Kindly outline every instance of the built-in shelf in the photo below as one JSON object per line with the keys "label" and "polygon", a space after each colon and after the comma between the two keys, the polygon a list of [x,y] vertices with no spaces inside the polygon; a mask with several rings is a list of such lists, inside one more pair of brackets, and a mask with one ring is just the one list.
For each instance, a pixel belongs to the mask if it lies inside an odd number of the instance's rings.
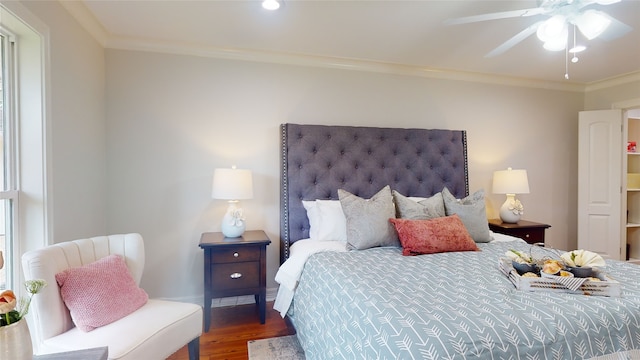
{"label": "built-in shelf", "polygon": [[[640,264],[640,151],[631,152],[627,151],[627,155],[623,160],[623,170],[626,174],[627,180],[626,185],[627,189],[624,201],[623,211],[626,211],[627,217],[627,223],[622,245],[621,252],[625,254],[623,258],[629,258],[628,263]],[[640,139],[640,119],[626,118],[626,136],[628,142],[638,142]]]}

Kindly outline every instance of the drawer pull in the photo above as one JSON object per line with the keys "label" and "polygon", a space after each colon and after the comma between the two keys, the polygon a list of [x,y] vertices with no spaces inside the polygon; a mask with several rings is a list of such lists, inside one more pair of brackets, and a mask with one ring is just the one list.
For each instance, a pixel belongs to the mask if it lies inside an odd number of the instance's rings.
{"label": "drawer pull", "polygon": [[239,253],[238,252],[234,252],[233,256],[237,258],[238,256],[239,258]]}
{"label": "drawer pull", "polygon": [[237,273],[232,273],[230,276],[230,278],[234,279],[238,279],[242,277],[242,275],[243,274],[235,272]]}

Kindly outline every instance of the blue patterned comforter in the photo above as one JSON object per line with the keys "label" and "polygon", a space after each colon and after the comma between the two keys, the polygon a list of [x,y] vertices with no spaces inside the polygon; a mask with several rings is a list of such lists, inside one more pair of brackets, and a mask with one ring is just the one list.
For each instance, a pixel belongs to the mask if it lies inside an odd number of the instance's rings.
{"label": "blue patterned comforter", "polygon": [[[449,253],[404,257],[399,248],[380,248],[342,253],[325,252],[312,255],[306,264],[297,289],[290,315],[308,359],[587,359],[617,352],[640,353],[640,266],[616,261],[608,261],[606,272],[622,284],[622,297],[591,296],[545,292],[529,292],[517,290],[498,267],[498,260],[510,248],[528,250],[531,246],[518,242],[478,244],[482,251]],[[546,250],[537,247],[533,255],[544,255]]]}

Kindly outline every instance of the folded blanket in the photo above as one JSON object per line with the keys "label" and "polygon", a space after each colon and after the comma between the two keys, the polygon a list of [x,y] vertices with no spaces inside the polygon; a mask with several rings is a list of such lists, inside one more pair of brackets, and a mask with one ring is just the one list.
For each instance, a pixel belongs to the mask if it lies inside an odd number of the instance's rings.
{"label": "folded blanket", "polygon": [[316,241],[308,239],[296,241],[291,247],[291,255],[280,267],[275,277],[275,281],[280,284],[274,304],[274,309],[280,312],[281,316],[284,318],[288,311],[305,264],[308,258],[315,253],[327,251],[332,251],[343,252],[347,250],[344,242],[336,241]]}

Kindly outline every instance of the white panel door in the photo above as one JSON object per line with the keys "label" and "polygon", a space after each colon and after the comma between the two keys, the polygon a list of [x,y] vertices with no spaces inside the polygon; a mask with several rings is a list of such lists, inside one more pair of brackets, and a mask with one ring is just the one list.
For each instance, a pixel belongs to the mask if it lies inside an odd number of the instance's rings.
{"label": "white panel door", "polygon": [[621,252],[623,222],[621,217],[622,207],[622,171],[623,147],[626,151],[626,140],[623,145],[622,116],[621,110],[602,110],[579,112],[578,216],[578,248],[596,252],[607,258],[620,260]]}

